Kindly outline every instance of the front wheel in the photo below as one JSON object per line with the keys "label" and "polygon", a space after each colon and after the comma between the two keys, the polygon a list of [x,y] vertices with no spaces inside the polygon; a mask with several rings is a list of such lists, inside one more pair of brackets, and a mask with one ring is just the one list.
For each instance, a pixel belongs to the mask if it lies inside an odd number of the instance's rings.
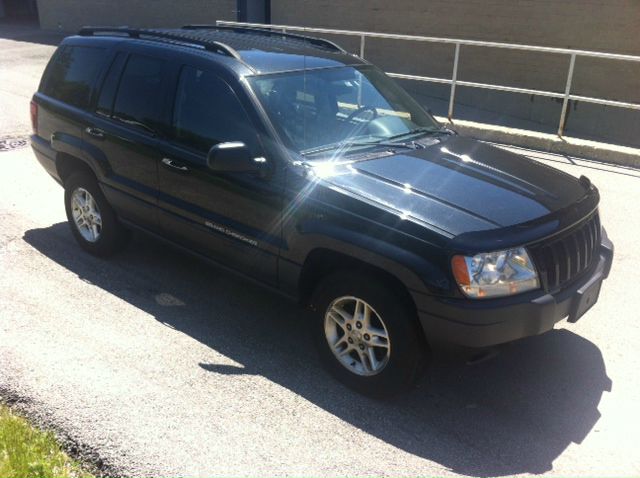
{"label": "front wheel", "polygon": [[319,284],[312,298],[312,308],[315,312],[315,338],[322,360],[332,374],[348,386],[364,394],[381,397],[395,394],[412,386],[419,377],[426,363],[426,345],[416,320],[415,313],[406,301],[383,282],[364,274],[346,271],[330,275]]}

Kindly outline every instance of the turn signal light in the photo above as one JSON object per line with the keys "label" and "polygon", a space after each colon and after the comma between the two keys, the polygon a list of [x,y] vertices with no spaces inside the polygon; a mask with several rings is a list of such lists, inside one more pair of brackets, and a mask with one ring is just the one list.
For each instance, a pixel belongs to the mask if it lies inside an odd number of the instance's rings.
{"label": "turn signal light", "polygon": [[471,283],[467,266],[464,256],[457,255],[452,258],[452,267],[454,276],[458,284],[462,286],[469,286]]}

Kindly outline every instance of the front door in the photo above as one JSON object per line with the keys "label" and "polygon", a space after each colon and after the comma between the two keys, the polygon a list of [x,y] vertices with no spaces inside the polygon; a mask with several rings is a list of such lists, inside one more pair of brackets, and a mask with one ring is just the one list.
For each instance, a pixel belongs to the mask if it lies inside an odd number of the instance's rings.
{"label": "front door", "polygon": [[211,146],[223,142],[240,141],[245,143],[255,157],[264,155],[255,128],[233,90],[215,74],[200,68],[184,65],[180,72],[173,110],[171,139],[162,146],[163,156],[159,169],[159,195],[160,219],[165,235],[207,255],[216,261],[261,281],[276,285],[277,271],[277,259],[281,243],[280,224],[281,202],[282,198],[280,182],[251,173],[216,173],[207,168],[206,157]]}

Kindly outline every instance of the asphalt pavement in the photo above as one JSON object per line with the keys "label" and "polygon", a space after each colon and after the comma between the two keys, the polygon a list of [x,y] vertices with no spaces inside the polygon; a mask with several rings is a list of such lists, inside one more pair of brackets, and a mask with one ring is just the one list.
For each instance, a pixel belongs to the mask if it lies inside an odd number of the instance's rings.
{"label": "asphalt pavement", "polygon": [[[524,150],[518,151],[575,175],[585,174],[600,188],[602,221],[617,248],[612,271],[594,308],[575,324],[560,323],[557,330],[513,344],[495,358],[472,366],[452,361],[437,361],[415,390],[390,400],[376,401],[355,394],[330,378],[321,368],[308,335],[304,310],[278,296],[138,234],[124,252],[106,261],[85,254],[76,246],[66,222],[61,188],[39,167],[30,149],[23,147],[0,155],[0,395],[41,426],[54,429],[73,452],[99,466],[108,475],[172,476],[397,476],[452,475],[506,476],[529,474],[612,476],[640,474],[640,408],[640,293],[640,269],[633,263],[640,233],[640,171]],[[25,137],[28,133],[28,102],[55,42],[54,37],[0,26],[0,136]]]}

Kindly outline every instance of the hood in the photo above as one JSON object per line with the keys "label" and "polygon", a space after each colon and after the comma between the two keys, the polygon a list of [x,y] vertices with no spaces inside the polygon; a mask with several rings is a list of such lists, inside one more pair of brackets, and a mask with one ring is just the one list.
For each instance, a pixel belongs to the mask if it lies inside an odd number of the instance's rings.
{"label": "hood", "polygon": [[505,228],[536,220],[568,207],[583,199],[591,189],[590,185],[583,185],[577,178],[533,160],[481,142],[458,136],[448,136],[441,141],[422,149],[403,151],[399,154],[389,154],[333,167],[330,174],[323,174],[322,179],[337,188],[395,211],[403,218],[425,223],[453,236],[471,232]]}

